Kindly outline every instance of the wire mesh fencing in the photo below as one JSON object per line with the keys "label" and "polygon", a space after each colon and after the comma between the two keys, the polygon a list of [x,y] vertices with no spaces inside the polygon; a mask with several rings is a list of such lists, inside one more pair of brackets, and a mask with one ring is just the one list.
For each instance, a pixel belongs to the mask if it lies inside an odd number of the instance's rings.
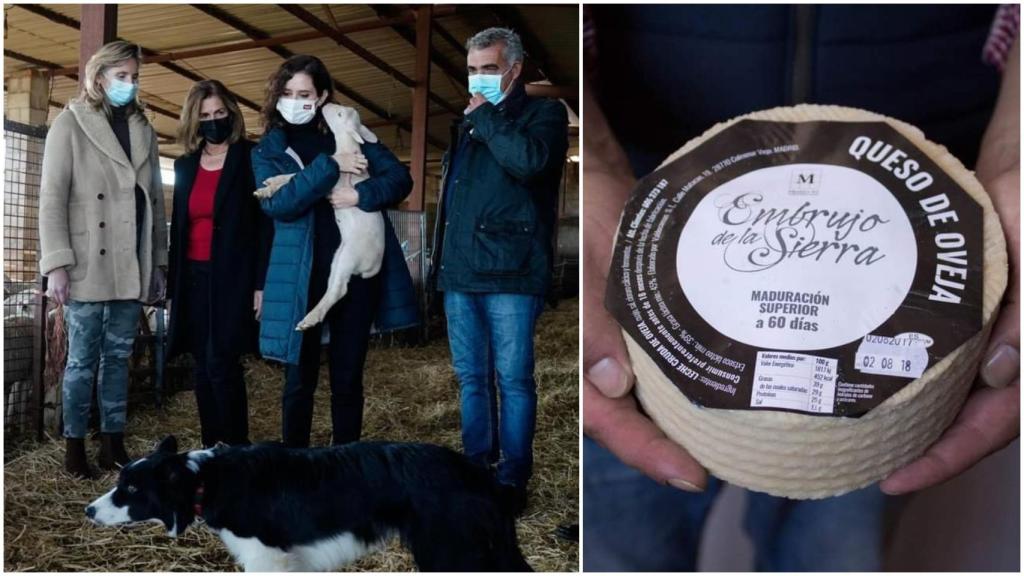
{"label": "wire mesh fencing", "polygon": [[4,242],[4,428],[7,435],[41,434],[43,423],[43,404],[47,399],[42,380],[45,313],[38,268],[39,239],[38,230],[39,192],[42,156],[46,133],[45,127],[29,126],[4,119],[5,161],[3,194]]}
{"label": "wire mesh fencing", "polygon": [[388,210],[387,214],[395,231],[411,276],[416,294],[421,321],[418,326],[389,333],[377,333],[375,328],[376,343],[384,345],[398,345],[424,341],[428,336],[426,317],[426,287],[428,255],[426,251],[426,213],[421,211]]}

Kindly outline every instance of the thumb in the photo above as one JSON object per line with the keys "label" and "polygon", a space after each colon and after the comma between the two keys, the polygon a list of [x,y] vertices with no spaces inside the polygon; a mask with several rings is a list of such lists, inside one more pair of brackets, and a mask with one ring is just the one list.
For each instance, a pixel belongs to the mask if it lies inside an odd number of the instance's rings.
{"label": "thumb", "polygon": [[987,385],[994,388],[1003,388],[1010,385],[1019,380],[1020,364],[1019,345],[1020,327],[1020,313],[1018,297],[1015,291],[1010,294],[1000,313],[993,330],[988,351],[983,362],[980,372],[981,379]]}
{"label": "thumb", "polygon": [[583,371],[586,378],[605,396],[611,398],[619,398],[629,393],[635,379],[619,326],[603,306],[604,271],[595,270],[593,266],[586,266],[584,270],[584,292],[582,302],[583,324]]}
{"label": "thumb", "polygon": [[1009,268],[1009,280],[1004,300],[990,338],[988,349],[979,374],[983,382],[991,387],[1002,388],[1019,381],[1020,364],[1019,347],[1020,326],[1019,293],[1020,287],[1018,273],[1020,269],[1020,212],[1019,208],[1020,190],[1019,169],[1009,171],[992,178],[985,178],[984,183],[992,198],[1005,236]]}

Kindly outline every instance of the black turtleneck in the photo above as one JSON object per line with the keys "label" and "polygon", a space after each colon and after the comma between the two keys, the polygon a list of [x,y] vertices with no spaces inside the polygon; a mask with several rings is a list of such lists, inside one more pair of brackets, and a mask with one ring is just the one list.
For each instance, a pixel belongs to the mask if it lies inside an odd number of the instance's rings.
{"label": "black turtleneck", "polygon": [[284,122],[284,129],[288,144],[300,157],[304,165],[310,165],[321,152],[331,156],[335,150],[335,140],[333,134],[329,131],[323,132],[319,129],[320,115],[319,110],[316,117],[308,123],[300,125],[295,125]]}
{"label": "black turtleneck", "polygon": [[[288,146],[296,152],[305,166],[310,165],[320,153],[333,155],[336,147],[334,136],[330,131],[323,132],[318,128],[321,121],[319,110],[316,117],[306,124],[294,125],[285,122],[284,127]],[[314,257],[313,268],[318,271],[329,271],[334,252],[340,244],[340,235],[335,220],[333,208],[326,197],[317,201],[313,206],[314,216]]]}
{"label": "black turtleneck", "polygon": [[[129,124],[128,120],[129,114],[129,105],[118,107],[110,106],[112,114],[109,119],[113,132],[125,153],[130,163],[132,163]],[[137,183],[135,187],[136,213],[136,239],[137,253],[141,252],[141,240],[145,210],[145,194]],[[153,191],[153,193],[158,194],[162,197],[162,191]],[[166,233],[166,231],[154,231],[154,233]],[[150,168],[159,170],[159,166]]]}

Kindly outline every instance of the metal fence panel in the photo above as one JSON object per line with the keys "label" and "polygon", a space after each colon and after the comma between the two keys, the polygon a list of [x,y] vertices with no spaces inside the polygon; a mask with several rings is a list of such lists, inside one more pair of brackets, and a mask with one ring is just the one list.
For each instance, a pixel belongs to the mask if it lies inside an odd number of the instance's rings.
{"label": "metal fence panel", "polygon": [[4,421],[5,433],[39,433],[42,396],[40,373],[43,323],[42,300],[39,296],[38,253],[39,249],[38,226],[39,191],[42,158],[46,128],[29,126],[5,120],[4,213]]}

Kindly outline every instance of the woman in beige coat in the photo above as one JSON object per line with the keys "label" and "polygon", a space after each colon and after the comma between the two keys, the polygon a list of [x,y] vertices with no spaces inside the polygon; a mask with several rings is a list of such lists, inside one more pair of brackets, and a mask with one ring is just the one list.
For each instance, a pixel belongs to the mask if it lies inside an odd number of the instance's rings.
{"label": "woman in beige coat", "polygon": [[65,469],[74,476],[89,478],[94,476],[87,462],[84,443],[92,397],[92,384],[97,375],[102,442],[98,460],[101,468],[113,469],[130,461],[123,446],[129,361],[143,301],[161,300],[167,261],[167,236],[156,133],[143,114],[137,95],[141,48],[119,40],[102,47],[86,64],[83,92],[54,121],[48,133],[43,157],[39,218],[42,273],[48,276],[50,296],[64,306],[68,335],[68,356],[63,385],[64,435],[66,439]]}

